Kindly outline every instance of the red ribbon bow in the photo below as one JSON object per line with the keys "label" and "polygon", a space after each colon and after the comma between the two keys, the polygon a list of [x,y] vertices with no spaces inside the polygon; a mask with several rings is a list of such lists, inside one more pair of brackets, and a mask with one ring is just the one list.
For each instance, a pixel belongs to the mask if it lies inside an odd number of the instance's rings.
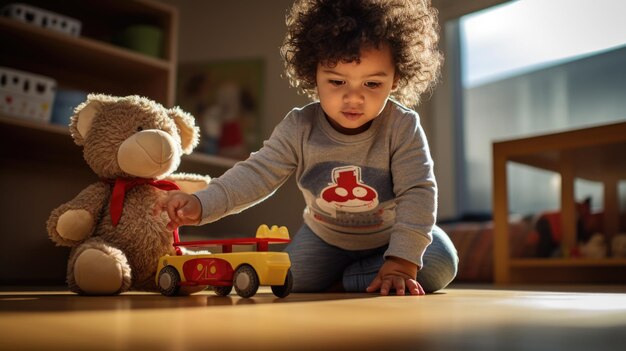
{"label": "red ribbon bow", "polygon": [[141,178],[116,178],[113,184],[113,180],[106,180],[106,182],[114,185],[110,202],[110,213],[113,226],[116,226],[119,222],[122,212],[126,192],[137,185],[143,185],[145,184],[153,186],[159,189],[170,191],[171,190],[179,190],[178,185],[173,182],[165,180],[156,180]]}

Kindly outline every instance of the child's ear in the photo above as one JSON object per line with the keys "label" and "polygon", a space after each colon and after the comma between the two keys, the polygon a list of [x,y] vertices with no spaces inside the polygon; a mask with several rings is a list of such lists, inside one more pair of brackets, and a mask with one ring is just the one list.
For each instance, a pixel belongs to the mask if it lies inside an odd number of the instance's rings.
{"label": "child's ear", "polygon": [[394,80],[392,86],[392,91],[395,91],[397,89],[399,80],[399,78],[396,74],[396,76],[394,76]]}

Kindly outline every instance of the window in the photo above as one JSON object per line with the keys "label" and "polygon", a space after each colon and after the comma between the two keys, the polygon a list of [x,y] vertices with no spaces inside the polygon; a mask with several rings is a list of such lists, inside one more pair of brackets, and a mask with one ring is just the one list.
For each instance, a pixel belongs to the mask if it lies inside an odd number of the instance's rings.
{"label": "window", "polygon": [[[626,120],[626,23],[622,18],[626,5],[622,0],[600,0],[592,2],[584,0],[520,0],[506,3],[480,12],[464,16],[457,23],[460,51],[461,91],[462,107],[459,113],[462,143],[458,153],[461,179],[457,184],[460,194],[456,208],[462,214],[491,214],[492,198],[492,176],[491,143],[495,141]],[[513,212],[526,214],[559,207],[559,178],[556,174],[512,163],[509,170],[509,208]],[[596,208],[602,204],[602,187],[595,183],[580,181],[576,183],[577,200],[592,196],[592,205]],[[622,203],[626,197],[625,187],[620,186]]]}

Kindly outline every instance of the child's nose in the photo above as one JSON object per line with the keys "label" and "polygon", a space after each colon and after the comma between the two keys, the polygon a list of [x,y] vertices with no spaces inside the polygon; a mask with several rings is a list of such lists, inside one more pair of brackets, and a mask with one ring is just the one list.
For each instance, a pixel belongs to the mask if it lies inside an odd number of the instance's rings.
{"label": "child's nose", "polygon": [[359,88],[348,88],[347,92],[344,95],[344,102],[349,103],[361,103],[365,100],[364,99],[363,95]]}

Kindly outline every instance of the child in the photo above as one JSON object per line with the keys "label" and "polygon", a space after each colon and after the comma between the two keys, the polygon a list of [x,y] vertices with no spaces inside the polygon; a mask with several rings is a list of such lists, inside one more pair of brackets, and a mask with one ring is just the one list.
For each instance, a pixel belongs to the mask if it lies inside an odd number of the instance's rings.
{"label": "child", "polygon": [[209,223],[263,201],[294,173],[305,200],[304,223],[286,249],[292,259],[293,292],[318,292],[336,288],[357,292],[372,292],[420,295],[444,288],[456,275],[458,259],[453,245],[445,233],[435,225],[437,189],[427,142],[416,112],[406,107],[417,103],[420,94],[428,89],[437,78],[441,57],[436,48],[438,39],[436,11],[430,7],[430,0],[381,1],[335,0],[296,0],[287,18],[287,34],[281,49],[290,83],[318,101],[292,110],[277,126],[262,148],[212,182],[207,189],[192,195],[172,191],[155,205],[155,213],[166,210],[170,218],[169,227]]}

